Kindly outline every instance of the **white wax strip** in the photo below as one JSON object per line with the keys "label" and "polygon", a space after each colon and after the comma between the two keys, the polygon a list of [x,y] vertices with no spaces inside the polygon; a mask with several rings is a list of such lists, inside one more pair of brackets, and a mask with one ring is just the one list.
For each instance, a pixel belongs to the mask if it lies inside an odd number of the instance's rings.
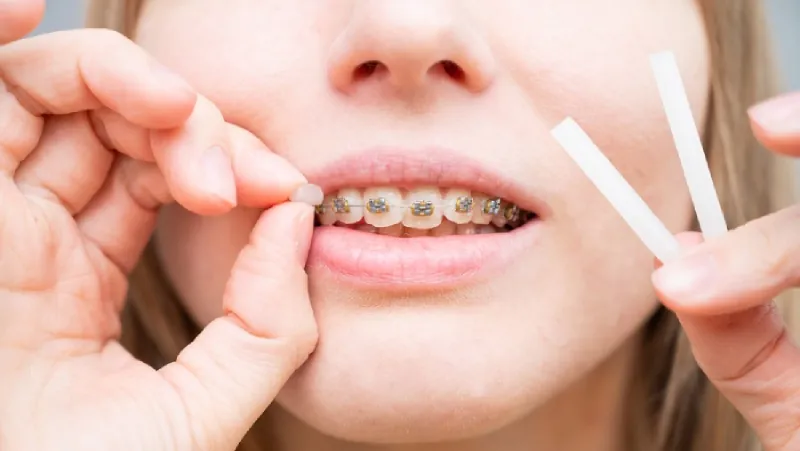
{"label": "white wax strip", "polygon": [[675,258],[680,250],[675,238],[618,171],[576,122],[571,118],[567,118],[550,132],[591,181],[608,200],[641,240],[660,261],[667,262]]}
{"label": "white wax strip", "polygon": [[694,120],[689,102],[675,57],[670,51],[651,55],[650,62],[679,156],[701,230],[706,239],[726,233],[728,228],[718,199],[704,153],[700,136]]}

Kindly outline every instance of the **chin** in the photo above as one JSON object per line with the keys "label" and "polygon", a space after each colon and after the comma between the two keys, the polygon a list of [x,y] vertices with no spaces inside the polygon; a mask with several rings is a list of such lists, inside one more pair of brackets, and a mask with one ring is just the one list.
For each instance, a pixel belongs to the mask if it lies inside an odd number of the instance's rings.
{"label": "chin", "polygon": [[[323,435],[350,442],[396,444],[455,441],[484,436],[520,423],[592,371],[634,333],[647,313],[645,308],[624,318],[625,323],[612,327],[603,314],[587,315],[576,314],[571,324],[565,323],[559,308],[547,309],[547,291],[542,298],[521,297],[491,284],[457,293],[399,297],[395,294],[366,296],[360,291],[351,291],[312,281],[314,306],[320,328],[320,342],[315,352],[281,391],[276,401],[293,419]],[[596,326],[592,334],[584,328],[591,320]]]}

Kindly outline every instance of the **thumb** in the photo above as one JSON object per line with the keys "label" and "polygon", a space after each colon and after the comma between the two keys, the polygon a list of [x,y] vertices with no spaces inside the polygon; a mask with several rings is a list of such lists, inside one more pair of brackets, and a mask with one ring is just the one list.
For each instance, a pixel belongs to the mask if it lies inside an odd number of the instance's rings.
{"label": "thumb", "polygon": [[210,323],[192,344],[182,351],[175,362],[163,368],[160,372],[175,388],[185,410],[182,418],[195,446],[200,449],[234,450],[253,424],[269,405],[290,376],[306,359],[316,345],[317,330],[309,300],[306,275],[304,268],[313,230],[313,207],[299,203],[286,203],[274,207],[264,213],[255,226],[248,245],[243,249],[234,265],[224,298],[225,316]]}
{"label": "thumb", "polygon": [[0,0],[0,35],[0,44],[7,43],[22,38],[36,27],[43,17],[45,6],[45,0]]}

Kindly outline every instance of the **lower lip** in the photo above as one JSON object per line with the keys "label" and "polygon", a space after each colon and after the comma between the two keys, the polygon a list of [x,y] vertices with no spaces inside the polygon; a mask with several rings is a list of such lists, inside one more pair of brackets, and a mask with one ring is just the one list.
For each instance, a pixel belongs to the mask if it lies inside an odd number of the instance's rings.
{"label": "lower lip", "polygon": [[328,274],[347,284],[369,288],[412,290],[454,288],[475,282],[496,273],[514,262],[519,255],[527,251],[536,243],[542,224],[542,220],[533,220],[518,229],[503,233],[430,237],[399,238],[354,230],[349,228],[328,226],[315,229],[307,266],[310,276]]}

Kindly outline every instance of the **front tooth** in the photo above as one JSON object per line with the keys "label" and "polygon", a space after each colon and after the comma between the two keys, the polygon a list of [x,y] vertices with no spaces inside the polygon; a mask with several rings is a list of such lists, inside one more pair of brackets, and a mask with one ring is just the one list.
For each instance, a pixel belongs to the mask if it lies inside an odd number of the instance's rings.
{"label": "front tooth", "polygon": [[442,201],[441,193],[438,188],[420,188],[409,191],[407,198],[407,206],[402,222],[405,227],[420,229],[431,229],[441,224],[443,216],[443,212],[441,207]]}
{"label": "front tooth", "polygon": [[369,188],[364,191],[364,218],[367,223],[380,228],[392,226],[401,222],[404,214],[402,195],[398,189],[390,188]]}
{"label": "front tooth", "polygon": [[470,191],[461,189],[450,189],[443,198],[444,208],[444,216],[449,220],[457,224],[464,224],[470,222],[475,205],[472,197]]}
{"label": "front tooth", "polygon": [[334,196],[330,195],[325,197],[322,204],[316,209],[320,223],[322,226],[333,225],[337,219],[333,204],[334,200]]}
{"label": "front tooth", "polygon": [[474,205],[473,207],[472,222],[476,224],[489,224],[495,216],[492,212],[493,203],[496,202],[496,198],[493,198],[483,193],[473,193]]}
{"label": "front tooth", "polygon": [[457,225],[453,222],[449,220],[443,220],[441,224],[430,231],[430,235],[435,237],[444,236],[454,235],[456,233],[456,229]]}
{"label": "front tooth", "polygon": [[343,189],[338,192],[337,196],[333,201],[334,209],[337,220],[345,224],[353,224],[359,222],[363,217],[363,198],[360,191],[356,189]]}

